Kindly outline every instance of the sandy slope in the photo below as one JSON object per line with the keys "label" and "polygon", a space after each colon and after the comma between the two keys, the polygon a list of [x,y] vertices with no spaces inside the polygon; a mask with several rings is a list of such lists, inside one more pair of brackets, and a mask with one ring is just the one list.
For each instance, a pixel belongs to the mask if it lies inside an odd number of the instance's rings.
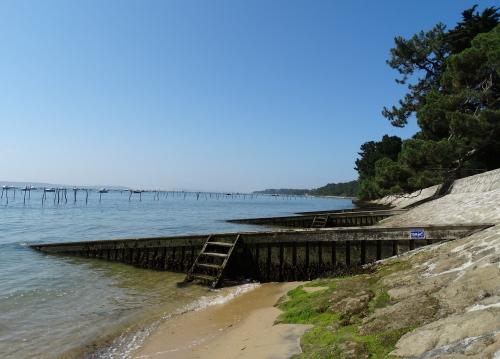
{"label": "sandy slope", "polygon": [[236,298],[225,304],[214,306],[198,312],[190,312],[166,322],[149,338],[143,347],[136,354],[136,358],[166,358],[170,359],[193,358],[285,358],[300,352],[299,338],[310,327],[306,325],[273,325],[280,312],[274,305],[280,297],[302,283],[294,282],[292,283],[270,283],[264,284],[250,292]]}

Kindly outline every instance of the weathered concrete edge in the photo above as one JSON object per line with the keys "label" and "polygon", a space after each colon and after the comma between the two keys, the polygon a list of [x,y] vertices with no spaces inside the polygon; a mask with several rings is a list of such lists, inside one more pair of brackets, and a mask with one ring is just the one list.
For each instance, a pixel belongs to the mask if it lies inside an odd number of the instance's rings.
{"label": "weathered concrete edge", "polygon": [[264,217],[245,218],[233,219],[226,220],[226,222],[235,223],[248,222],[261,221],[270,222],[284,220],[301,220],[314,219],[318,214],[331,216],[333,218],[351,217],[374,216],[378,216],[382,215],[384,216],[401,214],[407,211],[406,209],[389,209],[387,210],[365,210],[361,211],[331,212],[324,212],[320,211],[315,213],[313,212],[305,214],[298,213],[294,215],[288,216]]}
{"label": "weathered concrete edge", "polygon": [[[213,234],[219,237],[230,237],[238,235],[243,236],[246,241],[250,240],[256,244],[262,243],[299,242],[328,242],[333,240],[342,241],[371,240],[393,240],[397,239],[408,240],[408,236],[401,234],[406,233],[412,229],[420,228],[432,231],[458,231],[462,233],[461,237],[465,237],[495,225],[494,224],[484,223],[476,224],[452,225],[441,225],[390,227],[371,226],[355,227],[345,227],[314,229],[300,229],[265,231],[243,232],[236,232]],[[138,238],[132,238],[70,242],[48,243],[32,244],[28,247],[38,250],[48,249],[52,247],[73,247],[85,245],[113,247],[117,245],[126,243],[134,246],[141,245],[144,247],[170,244],[170,246],[196,246],[201,244],[205,241],[209,234],[169,236]],[[341,238],[333,239],[332,236],[337,235],[345,235],[347,234],[356,234],[355,238]],[[375,234],[373,238],[356,238],[365,233]],[[303,239],[286,238],[297,235],[304,235]],[[455,237],[448,237],[440,235],[439,237],[443,240],[457,238]],[[381,238],[378,234],[382,234],[386,238]],[[313,240],[309,239],[313,236]],[[388,236],[389,233],[393,234]]]}

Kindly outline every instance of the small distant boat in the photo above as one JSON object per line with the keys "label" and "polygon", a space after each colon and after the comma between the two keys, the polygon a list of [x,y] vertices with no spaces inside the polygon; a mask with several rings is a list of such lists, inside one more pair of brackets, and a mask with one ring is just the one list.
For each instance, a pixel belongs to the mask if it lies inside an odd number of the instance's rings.
{"label": "small distant boat", "polygon": [[109,191],[109,190],[105,188],[102,188],[97,192],[102,193],[108,193]]}
{"label": "small distant boat", "polygon": [[45,187],[44,192],[50,192],[51,193],[55,192],[55,188],[46,188]]}

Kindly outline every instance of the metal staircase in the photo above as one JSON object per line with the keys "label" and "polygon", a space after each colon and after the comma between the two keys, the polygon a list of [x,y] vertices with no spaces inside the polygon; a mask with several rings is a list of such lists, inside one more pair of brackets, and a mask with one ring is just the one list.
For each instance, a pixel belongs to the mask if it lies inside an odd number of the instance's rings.
{"label": "metal staircase", "polygon": [[324,215],[326,216],[315,216],[313,219],[311,226],[311,228],[325,228],[328,221],[328,215]]}
{"label": "metal staircase", "polygon": [[202,249],[187,274],[184,282],[190,282],[194,280],[199,280],[205,283],[209,283],[212,288],[217,288],[221,286],[226,267],[235,248],[240,238],[239,234],[233,238],[225,236],[218,241],[214,236],[209,235]]}

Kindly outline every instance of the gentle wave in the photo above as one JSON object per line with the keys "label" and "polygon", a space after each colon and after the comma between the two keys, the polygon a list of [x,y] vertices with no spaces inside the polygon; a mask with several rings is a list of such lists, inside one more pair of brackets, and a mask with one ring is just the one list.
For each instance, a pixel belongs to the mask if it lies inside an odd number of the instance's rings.
{"label": "gentle wave", "polygon": [[116,359],[121,358],[128,359],[133,357],[133,353],[138,349],[158,326],[165,321],[188,312],[199,311],[212,306],[225,304],[235,298],[259,287],[260,283],[248,283],[237,286],[217,290],[213,290],[214,293],[221,293],[213,296],[203,296],[179,309],[172,313],[166,314],[162,318],[147,326],[131,333],[123,333],[108,346],[88,355],[87,358]]}

